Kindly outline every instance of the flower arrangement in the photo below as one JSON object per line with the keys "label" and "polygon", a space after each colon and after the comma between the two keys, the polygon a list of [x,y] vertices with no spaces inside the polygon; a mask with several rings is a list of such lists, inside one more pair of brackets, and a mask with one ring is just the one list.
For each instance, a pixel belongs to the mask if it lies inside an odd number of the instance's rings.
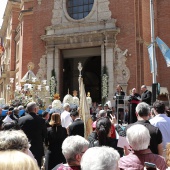
{"label": "flower arrangement", "polygon": [[102,79],[102,98],[104,98],[108,97],[108,78],[107,74],[103,74]]}
{"label": "flower arrangement", "polygon": [[50,96],[53,97],[55,93],[56,89],[55,77],[53,77],[55,76],[51,77],[50,82]]}
{"label": "flower arrangement", "polygon": [[62,104],[60,100],[59,101],[60,97],[58,93],[57,93],[53,96],[54,100],[52,103],[52,108],[55,109],[61,109],[62,108]]}
{"label": "flower arrangement", "polygon": [[54,100],[59,100],[60,98],[59,94],[58,93],[54,94],[54,98],[53,96]]}
{"label": "flower arrangement", "polygon": [[53,69],[51,73],[50,84],[50,92],[51,100],[53,100],[53,98],[56,92],[56,88],[57,84],[56,79],[55,70]]}
{"label": "flower arrangement", "polygon": [[[33,101],[36,102],[39,107],[42,108],[45,106],[45,103],[42,98],[41,98],[36,94],[34,94],[34,99],[33,96],[31,94],[32,93],[28,93],[28,90],[27,92],[23,91],[15,91],[14,96],[15,94],[14,100],[11,101],[11,105],[15,106],[24,105],[22,106],[26,107],[28,103]],[[27,95],[29,94],[30,94],[31,95]]]}
{"label": "flower arrangement", "polygon": [[108,96],[109,86],[108,80],[109,78],[107,71],[107,67],[105,66],[104,65],[102,72],[102,103],[104,104],[105,103]]}
{"label": "flower arrangement", "polygon": [[73,103],[73,99],[72,95],[68,94],[64,97],[63,101],[63,105],[65,103],[69,103],[71,106]]}

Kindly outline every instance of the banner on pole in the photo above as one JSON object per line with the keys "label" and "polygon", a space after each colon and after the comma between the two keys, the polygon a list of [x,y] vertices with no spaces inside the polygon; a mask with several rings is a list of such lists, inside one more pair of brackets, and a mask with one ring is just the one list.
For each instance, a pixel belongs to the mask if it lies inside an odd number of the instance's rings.
{"label": "banner on pole", "polygon": [[158,37],[157,36],[156,41],[163,55],[167,65],[167,67],[170,67],[170,48]]}
{"label": "banner on pole", "polygon": [[149,58],[150,62],[150,69],[151,73],[154,73],[154,67],[153,62],[156,62],[155,63],[155,70],[157,76],[157,65],[156,59],[155,57],[155,61],[153,61],[154,56],[153,58],[153,52],[154,48],[153,50],[153,44],[150,44],[148,47]]}
{"label": "banner on pole", "polygon": [[86,99],[86,94],[83,82],[83,78],[79,77],[79,83],[80,99],[80,103],[79,110],[80,108],[79,112],[81,117],[84,122],[84,125],[85,133],[84,137],[87,139],[87,138],[90,134],[92,131],[92,122],[93,124],[90,114],[90,109]]}

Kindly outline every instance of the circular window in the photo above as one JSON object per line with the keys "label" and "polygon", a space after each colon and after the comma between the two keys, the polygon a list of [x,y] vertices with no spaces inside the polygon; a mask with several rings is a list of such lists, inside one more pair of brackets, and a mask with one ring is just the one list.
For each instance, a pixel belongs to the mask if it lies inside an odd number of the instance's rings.
{"label": "circular window", "polygon": [[67,0],[67,10],[70,17],[74,19],[79,20],[84,18],[89,14],[92,9],[94,2],[94,0]]}

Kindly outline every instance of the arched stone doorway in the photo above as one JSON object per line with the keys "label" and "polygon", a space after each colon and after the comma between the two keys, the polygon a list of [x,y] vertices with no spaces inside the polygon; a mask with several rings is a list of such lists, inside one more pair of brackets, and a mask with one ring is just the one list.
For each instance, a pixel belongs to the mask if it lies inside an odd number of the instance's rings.
{"label": "arched stone doorway", "polygon": [[63,97],[69,92],[71,95],[73,90],[79,90],[79,86],[78,81],[79,72],[77,68],[78,64],[78,62],[81,62],[83,67],[82,74],[83,79],[86,93],[89,92],[90,92],[91,96],[93,101],[100,102],[101,102],[101,56],[94,56],[90,57],[83,57],[69,58],[65,58],[63,64]]}
{"label": "arched stone doorway", "polygon": [[100,57],[92,57],[87,60],[84,66],[84,70],[83,74],[85,87],[86,92],[90,92],[91,96],[93,101],[96,102],[101,103],[101,60],[100,58],[102,57],[98,56]]}

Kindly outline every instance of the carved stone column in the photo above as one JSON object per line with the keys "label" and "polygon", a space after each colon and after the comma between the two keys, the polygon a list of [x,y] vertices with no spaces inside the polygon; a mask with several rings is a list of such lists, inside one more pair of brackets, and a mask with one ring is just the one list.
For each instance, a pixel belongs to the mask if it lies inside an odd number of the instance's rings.
{"label": "carved stone column", "polygon": [[114,76],[113,61],[114,52],[113,45],[114,45],[113,43],[109,43],[109,45],[108,43],[104,49],[104,44],[102,44],[101,49],[101,63],[102,69],[104,65],[106,65],[108,73],[109,78],[108,81],[109,87],[108,92],[108,96],[107,100],[111,100],[109,101],[113,102],[114,88]]}
{"label": "carved stone column", "polygon": [[53,59],[54,52],[54,48],[47,48],[47,82],[50,82],[51,74],[52,69],[54,68]]}
{"label": "carved stone column", "polygon": [[59,50],[56,46],[55,48],[55,52],[54,61],[54,67],[56,75],[57,87],[57,92],[61,91],[60,90],[60,67],[61,69],[60,64],[60,58],[61,60],[60,53],[60,48]]}
{"label": "carved stone column", "polygon": [[113,61],[113,53],[114,55],[113,43],[112,45],[106,46],[106,64],[108,71],[109,78],[108,80],[109,86],[108,101],[109,99],[112,103],[113,102],[114,88],[114,76]]}

